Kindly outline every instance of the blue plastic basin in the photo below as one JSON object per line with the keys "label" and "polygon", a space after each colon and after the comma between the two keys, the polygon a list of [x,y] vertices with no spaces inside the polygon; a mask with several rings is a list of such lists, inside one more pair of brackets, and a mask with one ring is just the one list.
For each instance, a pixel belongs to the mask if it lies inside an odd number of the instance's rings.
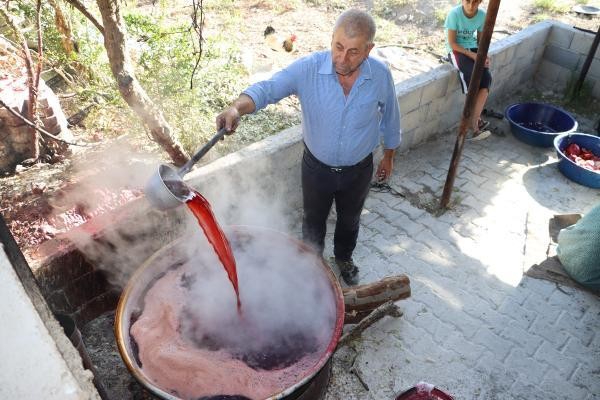
{"label": "blue plastic basin", "polygon": [[582,167],[578,165],[567,157],[564,153],[567,146],[574,143],[589,150],[596,155],[600,155],[600,137],[582,133],[571,133],[567,134],[561,134],[554,139],[554,145],[559,159],[558,168],[565,176],[573,181],[585,186],[593,188],[600,188],[600,172],[596,172]]}
{"label": "blue plastic basin", "polygon": [[577,129],[578,125],[577,121],[567,112],[559,108],[549,104],[541,103],[517,103],[507,107],[505,111],[505,117],[509,122],[512,134],[518,139],[530,145],[541,147],[552,147],[554,139],[560,134],[573,132]]}

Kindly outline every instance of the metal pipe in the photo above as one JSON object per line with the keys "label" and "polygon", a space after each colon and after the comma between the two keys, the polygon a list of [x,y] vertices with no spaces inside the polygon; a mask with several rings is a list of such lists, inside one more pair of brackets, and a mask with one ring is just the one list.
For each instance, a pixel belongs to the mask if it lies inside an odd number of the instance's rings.
{"label": "metal pipe", "polygon": [[597,49],[600,42],[600,25],[596,34],[595,38],[591,46],[590,50],[584,63],[578,80],[575,85],[573,94],[576,96],[579,92],[582,86]]}
{"label": "metal pipe", "polygon": [[487,11],[483,31],[478,44],[478,50],[473,72],[469,83],[468,90],[458,134],[456,141],[441,200],[440,208],[446,209],[448,205],[463,147],[468,126],[468,121],[470,121],[479,87],[495,23],[500,4],[500,0],[490,0]]}

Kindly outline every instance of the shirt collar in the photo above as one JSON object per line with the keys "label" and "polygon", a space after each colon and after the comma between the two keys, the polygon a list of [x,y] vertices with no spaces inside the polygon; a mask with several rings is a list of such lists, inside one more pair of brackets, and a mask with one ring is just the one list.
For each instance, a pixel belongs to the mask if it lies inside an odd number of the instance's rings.
{"label": "shirt collar", "polygon": [[[334,75],[335,71],[332,62],[331,51],[327,51],[324,58],[322,63],[318,71],[319,74]],[[359,78],[368,79],[372,79],[372,72],[368,56],[361,65]]]}

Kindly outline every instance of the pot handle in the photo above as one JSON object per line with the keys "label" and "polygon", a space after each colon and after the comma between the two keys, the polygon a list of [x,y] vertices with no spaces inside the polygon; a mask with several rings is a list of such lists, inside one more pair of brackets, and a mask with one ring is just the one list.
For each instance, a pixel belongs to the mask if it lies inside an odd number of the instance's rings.
{"label": "pot handle", "polygon": [[188,173],[194,165],[220,140],[222,139],[227,132],[226,128],[221,128],[213,138],[207,143],[195,154],[192,157],[188,162],[177,171],[178,175],[182,177]]}

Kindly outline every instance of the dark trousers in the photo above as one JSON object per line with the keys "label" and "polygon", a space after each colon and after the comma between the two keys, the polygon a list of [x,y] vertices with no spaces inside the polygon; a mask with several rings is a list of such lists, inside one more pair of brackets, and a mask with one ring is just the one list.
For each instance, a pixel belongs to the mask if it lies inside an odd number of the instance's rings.
{"label": "dark trousers", "polygon": [[[470,82],[473,69],[474,69],[474,60],[464,54],[456,52],[451,52],[449,55],[451,62],[459,71],[459,79],[463,93],[467,93],[468,86]],[[480,82],[480,89],[485,88],[489,90],[492,83],[492,77],[488,68],[484,68]],[[476,53],[479,49],[473,48],[468,50],[470,50]]]}
{"label": "dark trousers", "polygon": [[303,217],[302,233],[304,241],[315,248],[319,255],[323,253],[327,219],[334,200],[336,207],[337,217],[334,236],[334,254],[336,258],[345,261],[350,260],[357,241],[361,211],[368,193],[373,172],[373,158],[371,154],[354,166],[338,168],[332,168],[320,162],[305,148],[302,164]]}

